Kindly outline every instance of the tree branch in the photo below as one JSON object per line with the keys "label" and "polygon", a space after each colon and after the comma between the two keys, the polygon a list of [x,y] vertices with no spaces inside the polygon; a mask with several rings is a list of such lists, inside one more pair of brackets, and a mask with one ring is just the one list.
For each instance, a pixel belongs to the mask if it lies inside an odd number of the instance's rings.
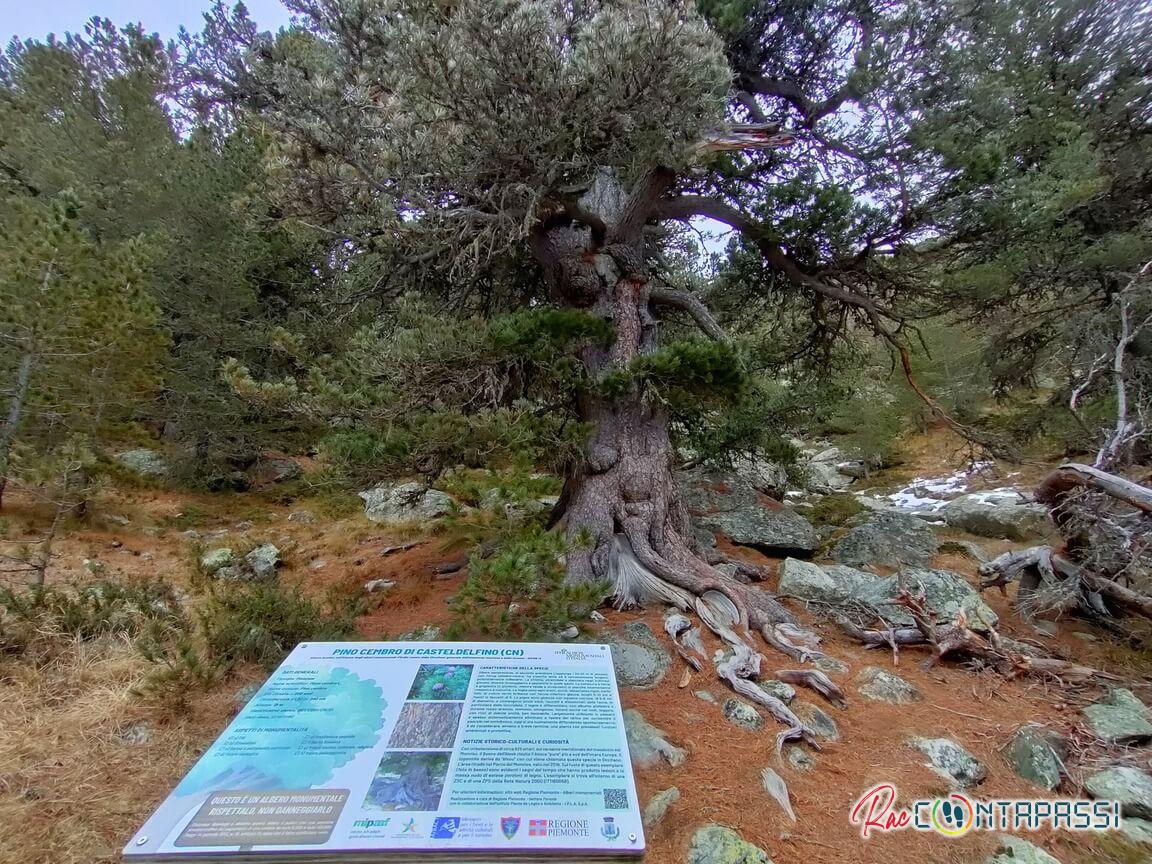
{"label": "tree branch", "polygon": [[701,300],[686,291],[660,286],[652,286],[649,290],[649,298],[651,302],[663,304],[683,311],[690,315],[703,332],[715,341],[722,342],[726,341],[727,337],[724,331]]}
{"label": "tree branch", "polygon": [[770,265],[797,286],[807,288],[819,294],[863,311],[876,333],[890,342],[895,342],[895,332],[889,322],[898,318],[895,313],[864,295],[827,283],[803,271],[776,242],[767,237],[766,226],[721,200],[704,196],[683,195],[659,202],[656,211],[661,218],[685,220],[695,216],[703,216],[725,224],[737,231],[755,244]]}
{"label": "tree branch", "polygon": [[643,178],[633,188],[617,222],[611,229],[608,236],[608,244],[621,243],[629,244],[639,240],[644,225],[649,219],[660,199],[671,186],[675,179],[675,173],[666,168],[658,167],[647,172]]}

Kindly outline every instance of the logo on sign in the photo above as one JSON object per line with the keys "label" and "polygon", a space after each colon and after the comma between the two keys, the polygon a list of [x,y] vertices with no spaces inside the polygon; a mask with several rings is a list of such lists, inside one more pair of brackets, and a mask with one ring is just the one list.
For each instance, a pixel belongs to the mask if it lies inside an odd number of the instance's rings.
{"label": "logo on sign", "polygon": [[500,821],[501,830],[504,836],[510,840],[516,835],[521,823],[521,817],[503,817]]}
{"label": "logo on sign", "polygon": [[614,817],[604,817],[604,823],[601,828],[601,833],[607,840],[616,840],[620,835],[620,831],[619,826],[615,824]]}
{"label": "logo on sign", "polygon": [[431,834],[431,839],[453,839],[460,827],[460,817],[436,817],[434,822]]}
{"label": "logo on sign", "polygon": [[416,826],[417,824],[415,818],[410,818],[404,825],[402,831],[399,833],[404,834],[415,833]]}
{"label": "logo on sign", "polygon": [[586,837],[590,836],[589,820],[583,819],[529,819],[529,837]]}

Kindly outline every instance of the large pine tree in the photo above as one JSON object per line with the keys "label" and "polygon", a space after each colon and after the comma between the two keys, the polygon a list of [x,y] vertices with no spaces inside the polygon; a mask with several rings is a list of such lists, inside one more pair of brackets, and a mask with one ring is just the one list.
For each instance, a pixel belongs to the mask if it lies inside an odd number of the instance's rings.
{"label": "large pine tree", "polygon": [[[952,230],[947,204],[982,188],[942,147],[941,92],[972,103],[962,84],[977,72],[956,59],[976,34],[964,4],[866,3],[853,0],[652,2],[641,0],[296,0],[297,26],[273,38],[217,8],[206,41],[189,46],[207,96],[245,101],[277,136],[276,168],[287,213],[332,233],[342,256],[377,274],[371,283],[378,299],[411,288],[444,301],[445,310],[556,307],[606,323],[610,338],[577,342],[582,377],[572,408],[592,431],[582,457],[569,467],[561,514],[574,550],[567,557],[569,581],[609,580],[621,602],[660,598],[685,606],[709,590],[731,599],[742,622],[763,629],[790,617],[769,595],[725,576],[701,560],[675,484],[669,406],[661,385],[678,384],[696,392],[739,386],[739,355],[701,298],[672,283],[667,253],[684,227],[709,218],[734,230],[740,250],[758,261],[757,288],[803,300],[814,338],[870,331],[908,365],[906,322],[939,309],[940,294],[900,254]],[[1011,35],[1046,11],[993,3]],[[673,316],[698,327],[699,339],[660,340]],[[1119,24],[1132,18],[1132,4],[1115,3],[1096,16]],[[1131,52],[1110,62],[1117,75],[1132,64]]]}

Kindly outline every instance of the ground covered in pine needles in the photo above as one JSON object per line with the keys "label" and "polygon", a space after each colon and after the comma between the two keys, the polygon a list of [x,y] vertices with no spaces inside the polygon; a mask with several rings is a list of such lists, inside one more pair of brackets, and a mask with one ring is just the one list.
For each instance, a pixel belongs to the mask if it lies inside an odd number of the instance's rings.
{"label": "ground covered in pine needles", "polygon": [[[1006,680],[989,670],[975,673],[952,662],[926,671],[918,665],[925,652],[904,649],[894,671],[921,689],[924,699],[907,707],[859,699],[852,678],[866,664],[892,668],[891,653],[866,650],[825,627],[828,652],[850,666],[847,675],[832,675],[850,697],[846,712],[821,704],[839,725],[840,741],[827,742],[806,773],[776,761],[771,720],[761,732],[748,732],[724,720],[718,707],[693,694],[706,689],[721,703],[731,694],[706,670],[685,681],[679,659],[654,690],[622,690],[623,706],[636,708],[690,754],[684,765],[637,772],[641,801],[673,785],[682,796],[649,835],[647,860],[655,864],[683,863],[693,831],[709,821],[731,826],[781,864],[808,862],[981,862],[996,844],[990,836],[972,833],[958,840],[906,831],[862,841],[847,815],[858,795],[881,781],[897,785],[902,802],[947,793],[946,785],[904,741],[911,735],[951,736],[984,762],[990,774],[976,796],[1031,797],[1036,791],[1014,775],[1003,757],[1011,734],[1027,721],[1067,734],[1074,747],[1090,748],[1079,736],[1079,708],[1100,694],[1096,688],[1071,689],[1033,679]],[[238,711],[237,692],[267,674],[259,664],[238,661],[216,679],[174,697],[147,688],[154,668],[130,638],[82,638],[42,631],[0,652],[0,861],[33,864],[117,861],[123,843]],[[158,577],[187,592],[197,577],[194,559],[206,542],[240,548],[273,541],[284,553],[280,580],[315,595],[336,590],[354,594],[373,578],[395,581],[354,623],[362,638],[387,639],[451,621],[448,599],[460,589],[467,570],[438,575],[433,567],[461,554],[437,537],[399,551],[384,551],[419,538],[386,535],[356,512],[332,516],[302,501],[287,507],[256,496],[197,496],[138,489],[106,492],[96,512],[127,518],[73,526],[60,541],[49,581],[56,584]],[[1077,661],[1121,675],[1146,698],[1148,655],[1098,630],[1089,642],[1072,634],[1089,626],[1065,622],[1056,637],[1043,637],[1012,614],[1010,597],[990,591],[983,596],[1001,617],[1003,634],[1059,646]],[[1033,838],[1065,863],[1149,861],[1105,837],[1068,833]],[[760,771],[773,766],[787,782],[798,819],[794,824],[762,790]],[[16,494],[3,514],[6,538],[34,529],[42,516]],[[661,610],[619,612],[605,609],[606,623],[585,625],[588,636],[642,618],[661,634]],[[949,554],[932,562],[977,581],[975,560]],[[764,647],[767,672],[796,663]],[[734,552],[773,571],[777,562],[742,548]],[[987,551],[998,554],[1011,544],[987,540]],[[1077,753],[1084,765],[1104,754]],[[1078,791],[1075,768],[1065,793]]]}

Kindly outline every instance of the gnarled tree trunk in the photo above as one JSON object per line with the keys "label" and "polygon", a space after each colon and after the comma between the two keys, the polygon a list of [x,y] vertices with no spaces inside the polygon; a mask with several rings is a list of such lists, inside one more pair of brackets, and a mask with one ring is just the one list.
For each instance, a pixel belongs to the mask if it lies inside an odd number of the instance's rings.
{"label": "gnarled tree trunk", "polygon": [[[592,390],[581,399],[580,413],[593,429],[584,460],[570,475],[564,497],[566,532],[574,547],[568,556],[568,580],[610,582],[616,602],[623,605],[659,600],[687,609],[706,591],[719,591],[731,600],[740,614],[740,625],[759,629],[795,620],[771,595],[734,580],[706,564],[695,547],[689,515],[678,494],[673,475],[673,458],[667,412],[642,383],[635,383],[613,401]],[[560,301],[571,308],[581,308],[610,322],[616,335],[611,345],[585,347],[580,358],[593,382],[656,348],[657,322],[650,309],[649,277],[643,254],[643,223],[668,181],[652,174],[627,195],[614,176],[604,173],[579,204],[577,220],[567,215],[538,230],[534,245]]]}

